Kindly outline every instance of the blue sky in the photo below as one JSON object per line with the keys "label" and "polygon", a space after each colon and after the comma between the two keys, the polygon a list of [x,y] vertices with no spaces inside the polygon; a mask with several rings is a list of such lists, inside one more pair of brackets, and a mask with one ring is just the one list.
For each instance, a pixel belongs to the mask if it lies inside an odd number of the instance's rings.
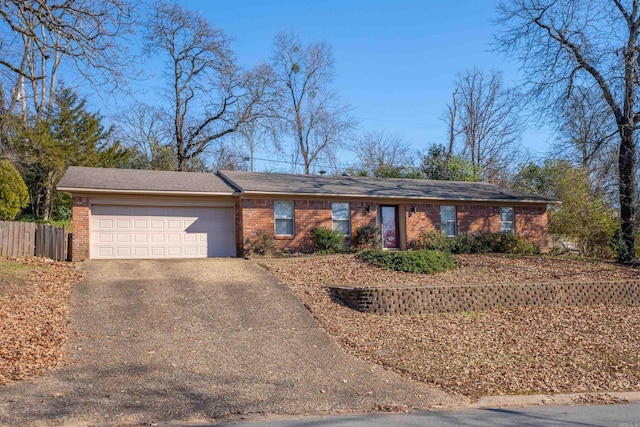
{"label": "blue sky", "polygon": [[[475,67],[504,71],[505,80],[518,84],[520,75],[518,62],[490,50],[495,28],[493,21],[498,1],[492,0],[367,0],[330,0],[320,1],[298,0],[245,0],[232,2],[181,0],[185,7],[198,10],[215,26],[222,28],[234,41],[233,45],[240,61],[246,65],[269,59],[273,37],[280,30],[294,30],[306,41],[324,40],[332,46],[335,59],[335,86],[344,100],[350,104],[362,129],[383,130],[400,134],[418,149],[446,140],[446,127],[440,118],[451,95],[457,73]],[[543,154],[552,135],[532,122],[523,138],[523,144],[535,154]]]}
{"label": "blue sky", "polygon": [[[401,136],[417,149],[426,149],[430,144],[446,142],[446,126],[441,118],[452,93],[457,73],[475,67],[502,71],[507,82],[515,85],[520,81],[519,63],[491,50],[491,42],[496,29],[492,22],[498,0],[367,0],[330,0],[320,1],[298,0],[250,0],[230,1],[178,0],[183,7],[200,11],[213,26],[223,29],[233,41],[233,47],[240,63],[248,67],[270,58],[273,38],[281,30],[295,30],[305,42],[323,40],[332,46],[335,62],[335,87],[344,101],[352,106],[354,116],[359,122],[359,132],[380,130]],[[534,157],[543,156],[553,136],[532,120],[527,122],[527,132],[523,135],[522,144],[529,149]]]}

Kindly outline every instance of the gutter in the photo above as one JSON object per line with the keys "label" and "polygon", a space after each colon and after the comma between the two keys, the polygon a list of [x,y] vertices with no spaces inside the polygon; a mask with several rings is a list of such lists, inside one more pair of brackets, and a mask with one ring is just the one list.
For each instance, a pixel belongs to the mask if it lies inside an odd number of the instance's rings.
{"label": "gutter", "polygon": [[203,196],[237,196],[239,193],[235,191],[231,193],[223,192],[205,192],[183,191],[178,191],[174,190],[168,191],[144,190],[131,190],[109,189],[81,188],[71,187],[57,187],[57,191],[83,193],[106,193],[129,194],[152,195],[169,195],[178,196],[182,195]]}
{"label": "gutter", "polygon": [[271,196],[275,195],[285,197],[289,196],[304,197],[331,197],[352,198],[375,199],[388,199],[411,200],[463,202],[514,203],[526,203],[549,204],[561,204],[561,201],[549,200],[515,199],[479,199],[457,198],[439,198],[416,196],[384,196],[360,194],[359,195],[353,194],[301,193],[292,193],[256,191],[247,191],[243,190],[240,195],[251,196],[258,196],[262,195]]}

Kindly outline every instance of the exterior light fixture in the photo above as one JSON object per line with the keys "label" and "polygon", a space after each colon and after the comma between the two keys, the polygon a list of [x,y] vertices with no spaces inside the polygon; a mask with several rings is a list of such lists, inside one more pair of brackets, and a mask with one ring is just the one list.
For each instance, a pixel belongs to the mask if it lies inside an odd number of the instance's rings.
{"label": "exterior light fixture", "polygon": [[414,204],[414,207],[413,205],[410,211],[409,216],[411,216],[417,212],[417,208]]}
{"label": "exterior light fixture", "polygon": [[367,213],[371,213],[373,210],[373,205],[369,204],[368,204],[366,209],[367,211]]}

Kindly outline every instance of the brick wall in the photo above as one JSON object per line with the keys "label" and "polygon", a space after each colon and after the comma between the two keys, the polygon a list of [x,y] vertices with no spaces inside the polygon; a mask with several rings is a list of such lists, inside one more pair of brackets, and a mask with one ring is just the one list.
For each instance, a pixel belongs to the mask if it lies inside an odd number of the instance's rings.
{"label": "brick wall", "polygon": [[[440,230],[440,205],[436,204],[405,204],[405,215],[407,239],[407,243],[410,245],[412,241],[418,241],[423,231],[426,232]],[[416,213],[412,212],[414,205],[416,208]]]}
{"label": "brick wall", "polygon": [[640,305],[640,280],[604,282],[587,282],[500,284],[449,286],[430,286],[410,288],[371,288],[329,287],[332,297],[347,306],[358,311],[380,314],[414,314],[477,311],[527,306],[578,306],[602,304],[625,305]]}
{"label": "brick wall", "polygon": [[[480,205],[458,204],[456,208],[457,220],[457,232],[469,234],[480,232],[495,233],[500,232],[501,227],[500,214],[500,208],[509,205],[494,205],[484,204]],[[546,250],[548,246],[548,227],[546,206],[524,206],[522,207],[514,207],[515,223],[515,232],[530,238],[541,250]],[[407,242],[418,240],[423,232],[436,231],[440,230],[440,204],[410,204],[405,204],[405,215],[407,238]],[[414,205],[417,212],[412,212]]]}
{"label": "brick wall", "polygon": [[89,199],[86,197],[74,196],[72,200],[72,231],[73,235],[72,240],[72,249],[73,261],[78,261],[90,258],[89,257]]}
{"label": "brick wall", "polygon": [[[294,236],[275,236],[277,247],[283,251],[296,251],[307,252],[312,250],[313,243],[310,231],[316,227],[332,228],[331,209],[332,200],[288,200],[294,202]],[[274,226],[273,199],[241,199],[238,205],[241,209],[236,208],[236,228],[238,235],[238,248],[243,248],[249,239],[255,239],[259,231],[275,234]],[[440,204],[416,203],[407,203],[400,206],[400,230],[406,229],[406,241],[401,236],[401,241],[409,243],[414,240],[418,240],[423,231],[440,231]],[[457,227],[459,233],[492,232],[500,232],[500,207],[505,205],[496,205],[482,204],[478,205],[460,204],[455,206],[457,211]],[[543,250],[548,247],[546,207],[532,206],[514,207],[516,233],[529,237],[533,242]],[[376,224],[378,204],[360,200],[350,200],[352,234],[360,227]],[[367,206],[371,206],[371,212],[367,212]],[[412,212],[415,205],[416,213]]]}
{"label": "brick wall", "polygon": [[515,227],[516,233],[524,235],[528,237],[539,247],[544,250],[548,249],[549,240],[548,239],[548,222],[547,211],[545,207],[517,207],[514,209],[515,221]]}
{"label": "brick wall", "polygon": [[[331,201],[325,200],[292,200],[280,199],[284,201],[294,201],[294,236],[275,236],[275,240],[279,250],[287,252],[310,252],[313,247],[312,229],[318,227],[332,228],[332,216]],[[236,229],[241,231],[241,236],[238,248],[244,248],[249,240],[255,239],[261,231],[275,235],[275,224],[273,207],[274,199],[241,199],[239,204],[243,210],[239,213],[237,209],[236,224]],[[360,227],[368,225],[376,225],[376,205],[358,201],[350,201],[351,221],[352,233]],[[367,206],[372,205],[371,212],[367,212]]]}

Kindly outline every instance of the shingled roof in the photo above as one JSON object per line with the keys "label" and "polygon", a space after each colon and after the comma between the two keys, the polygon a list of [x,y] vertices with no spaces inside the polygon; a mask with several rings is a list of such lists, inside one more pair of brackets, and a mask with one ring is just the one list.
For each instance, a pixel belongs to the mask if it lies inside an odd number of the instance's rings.
{"label": "shingled roof", "polygon": [[61,191],[84,192],[203,195],[232,195],[237,194],[260,195],[350,197],[382,199],[432,200],[480,202],[556,203],[555,200],[539,195],[512,190],[486,183],[479,183],[409,179],[372,178],[368,177],[304,175],[231,171],[220,171],[216,174],[207,173],[77,167],[70,167],[56,188]]}
{"label": "shingled roof", "polygon": [[219,171],[218,175],[243,194],[288,195],[311,195],[357,197],[388,199],[411,199],[451,201],[553,203],[558,201],[542,196],[504,188],[488,183],[444,181],[413,179],[400,179],[342,176],[297,175],[276,173],[265,173],[230,171]]}
{"label": "shingled roof", "polygon": [[211,173],[163,171],[77,167],[71,166],[56,187],[61,191],[79,191],[126,193],[148,193],[167,194],[172,193],[210,195],[234,195],[234,190],[223,182],[221,178]]}

